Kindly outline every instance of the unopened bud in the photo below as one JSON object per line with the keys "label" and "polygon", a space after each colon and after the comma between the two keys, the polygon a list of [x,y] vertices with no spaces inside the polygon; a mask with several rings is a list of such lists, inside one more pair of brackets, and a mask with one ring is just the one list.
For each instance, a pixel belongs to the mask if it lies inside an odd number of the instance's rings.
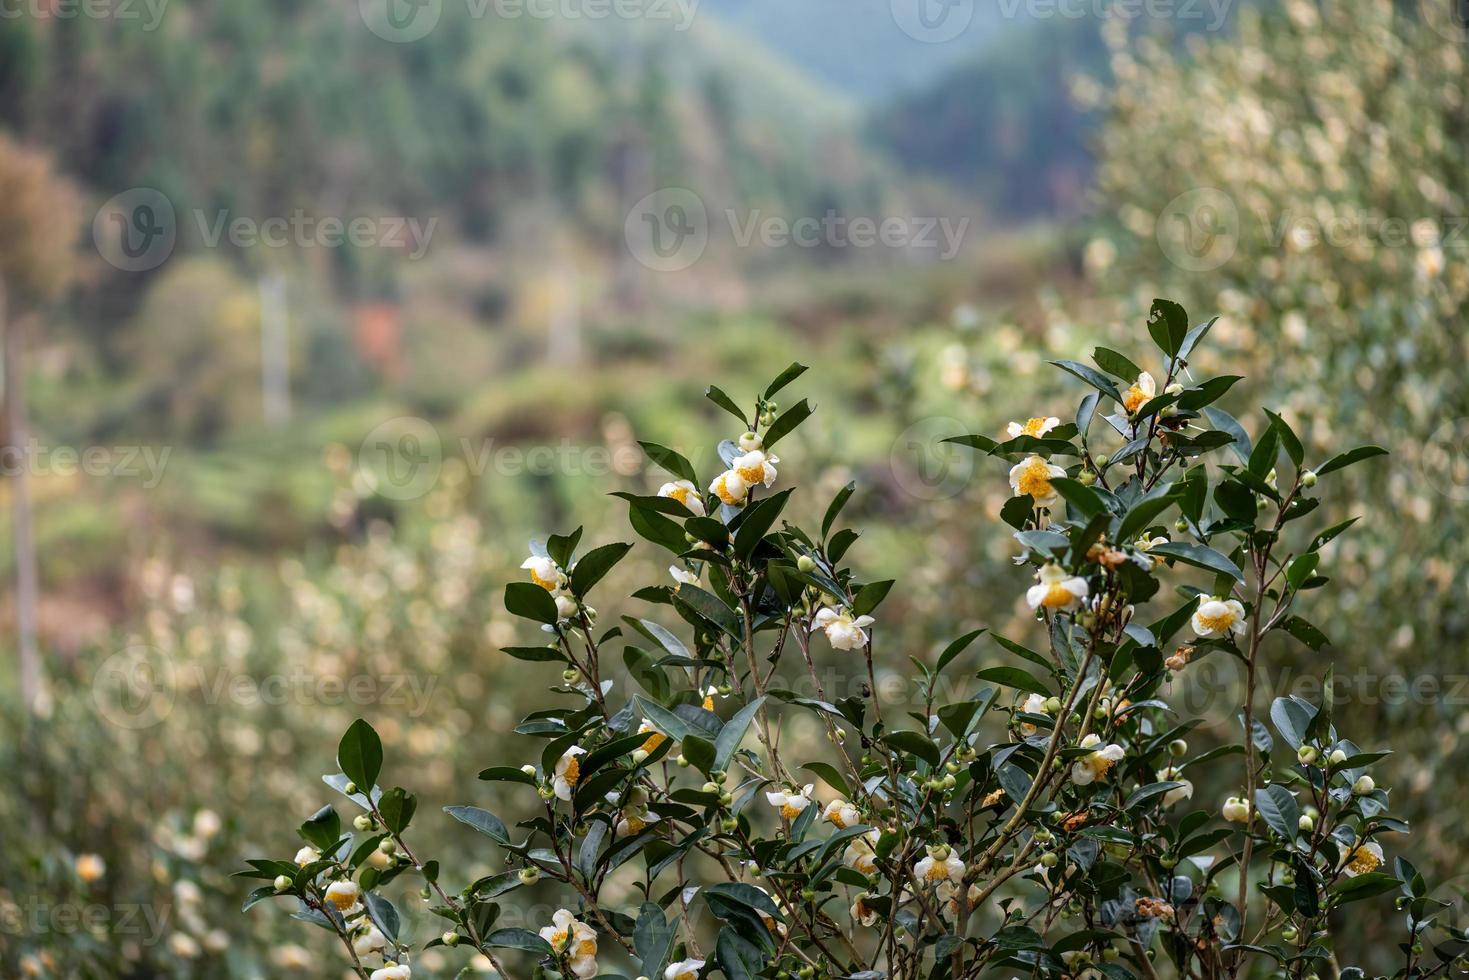
{"label": "unopened bud", "polygon": [[1168,748],[1169,754],[1175,757],[1181,757],[1187,753],[1188,749],[1188,743],[1182,739],[1174,739],[1169,743]]}
{"label": "unopened bud", "polygon": [[353,819],[354,827],[360,832],[366,832],[372,829],[373,825],[373,821],[372,817],[366,814],[360,814]]}
{"label": "unopened bud", "polygon": [[518,877],[522,884],[531,885],[537,882],[541,876],[540,869],[533,867],[526,867],[519,870]]}
{"label": "unopened bud", "polygon": [[1318,483],[1318,475],[1313,471],[1309,470],[1302,474],[1301,481],[1302,486],[1309,489],[1313,487]]}
{"label": "unopened bud", "polygon": [[804,573],[811,573],[816,567],[816,562],[810,555],[801,555],[797,561],[798,570]]}
{"label": "unopened bud", "polygon": [[1364,774],[1355,781],[1352,788],[1354,794],[1362,796],[1371,794],[1375,788],[1375,783],[1372,777]]}
{"label": "unopened bud", "polygon": [[1330,753],[1329,760],[1334,765],[1339,765],[1344,762],[1348,757],[1347,753],[1343,750],[1339,748],[1334,750]]}
{"label": "unopened bud", "polygon": [[1297,751],[1297,757],[1299,762],[1304,765],[1309,765],[1316,761],[1319,753],[1314,747],[1307,745],[1302,745]]}
{"label": "unopened bud", "polygon": [[459,936],[457,932],[445,932],[441,938],[444,945],[451,947],[457,946],[459,942]]}
{"label": "unopened bud", "polygon": [[273,886],[276,893],[284,893],[290,890],[293,885],[292,879],[285,875],[281,875],[274,878]]}
{"label": "unopened bud", "polygon": [[1314,830],[1315,824],[1311,816],[1302,813],[1298,820],[1298,829],[1304,833],[1309,833]]}

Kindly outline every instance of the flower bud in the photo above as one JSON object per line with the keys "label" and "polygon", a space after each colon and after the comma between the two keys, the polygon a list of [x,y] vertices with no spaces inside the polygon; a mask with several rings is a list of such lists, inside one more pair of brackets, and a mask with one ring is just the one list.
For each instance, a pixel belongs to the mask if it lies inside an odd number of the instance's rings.
{"label": "flower bud", "polygon": [[1044,702],[1043,707],[1046,713],[1053,715],[1059,713],[1062,707],[1062,703],[1059,698],[1053,696],[1049,698]]}
{"label": "flower bud", "polygon": [[1330,754],[1329,759],[1332,765],[1339,765],[1344,762],[1348,757],[1347,753],[1343,750],[1339,748],[1333,750]]}
{"label": "flower bud", "polygon": [[1172,740],[1168,746],[1169,754],[1174,757],[1181,757],[1187,753],[1188,749],[1188,743],[1181,738]]}
{"label": "flower bud", "polygon": [[801,555],[797,561],[798,570],[804,573],[811,573],[816,567],[816,562],[810,555]]}
{"label": "flower bud", "polygon": [[573,683],[578,679],[579,673],[574,669],[569,668],[563,671],[562,676],[563,681],[568,684]]}
{"label": "flower bud", "polygon": [[1355,781],[1352,788],[1353,794],[1362,796],[1371,794],[1375,788],[1375,783],[1372,777],[1364,774]]}
{"label": "flower bud", "polygon": [[1282,930],[1281,937],[1285,942],[1294,942],[1297,938],[1299,934],[1297,929],[1293,926],[1288,926]]}
{"label": "flower bud", "polygon": [[1040,863],[1047,868],[1055,868],[1059,862],[1058,856],[1054,852],[1048,851],[1040,857]]}
{"label": "flower bud", "polygon": [[957,784],[957,778],[952,774],[947,774],[942,781],[942,788],[946,790],[951,790],[955,788]]}
{"label": "flower bud", "polygon": [[1313,471],[1307,470],[1302,474],[1301,481],[1302,486],[1309,489],[1315,486],[1318,481],[1318,475]]}
{"label": "flower bud", "polygon": [[721,794],[719,800],[721,805],[727,807],[731,805],[733,801],[733,794],[726,792]]}
{"label": "flower bud", "polygon": [[1307,745],[1302,745],[1297,751],[1297,758],[1300,763],[1304,765],[1309,765],[1315,762],[1318,757],[1318,752],[1314,747]]}
{"label": "flower bud", "polygon": [[681,768],[688,768],[690,764],[689,760],[683,754],[679,754],[675,760],[677,766]]}
{"label": "flower bud", "polygon": [[457,946],[459,942],[459,936],[457,932],[450,931],[443,934],[441,938],[444,945],[451,947]]}
{"label": "flower bud", "polygon": [[759,435],[754,432],[747,431],[739,437],[738,444],[741,450],[746,453],[761,449],[763,448],[763,441]]}
{"label": "flower bud", "polygon": [[388,855],[392,855],[396,853],[397,847],[396,842],[390,837],[382,839],[377,849],[382,853]]}
{"label": "flower bud", "polygon": [[1187,520],[1183,518],[1180,518],[1175,521],[1174,528],[1176,532],[1180,534],[1187,533],[1189,529]]}
{"label": "flower bud", "polygon": [[1114,947],[1109,946],[1103,950],[1102,955],[1104,960],[1110,962],[1118,960],[1121,955],[1120,951]]}
{"label": "flower bud", "polygon": [[531,885],[537,882],[541,876],[540,870],[535,867],[528,866],[519,870],[518,877],[522,884],[527,885]]}
{"label": "flower bud", "polygon": [[1090,486],[1094,485],[1097,479],[1096,473],[1089,469],[1082,471],[1078,476],[1078,482],[1085,486]]}
{"label": "flower bud", "polygon": [[276,893],[280,894],[289,891],[293,885],[292,879],[288,876],[284,875],[280,875],[274,879],[273,886]]}
{"label": "flower bud", "polygon": [[358,788],[354,782],[348,781],[344,787],[344,793],[347,795],[354,795],[358,792]]}
{"label": "flower bud", "polygon": [[1104,467],[1110,462],[1108,454],[1099,454],[1093,458],[1097,466]]}
{"label": "flower bud", "polygon": [[1298,823],[1298,828],[1301,832],[1308,833],[1313,832],[1315,825],[1313,818],[1303,813],[1299,818]]}
{"label": "flower bud", "polygon": [[373,818],[367,814],[360,814],[355,817],[353,822],[356,829],[361,832],[366,832],[372,829],[373,825]]}
{"label": "flower bud", "polygon": [[701,789],[702,792],[708,794],[717,794],[720,792],[721,788],[719,784],[711,780],[704,783]]}

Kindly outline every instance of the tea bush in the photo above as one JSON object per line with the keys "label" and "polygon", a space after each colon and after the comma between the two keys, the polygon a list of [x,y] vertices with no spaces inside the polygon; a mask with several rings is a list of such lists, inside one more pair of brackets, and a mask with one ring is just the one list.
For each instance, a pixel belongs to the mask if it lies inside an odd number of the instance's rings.
{"label": "tea bush", "polygon": [[[433,857],[446,825],[419,817],[417,795],[390,779],[380,737],[361,719],[347,729],[326,782],[348,802],[319,809],[299,826],[300,849],[250,861],[247,909],[270,902],[337,937],[351,970],[370,980],[405,980],[420,949],[456,954],[508,976],[960,978],[994,967],[1048,977],[1365,976],[1337,959],[1338,938],[1391,895],[1404,915],[1399,977],[1430,977],[1460,966],[1469,943],[1398,846],[1407,828],[1370,772],[1389,750],[1353,741],[1330,709],[1293,696],[1260,700],[1256,681],[1269,637],[1321,650],[1327,635],[1307,616],[1333,576],[1333,543],[1355,523],[1312,520],[1338,471],[1386,452],[1368,445],[1316,460],[1282,417],[1267,410],[1256,438],[1218,404],[1241,378],[1196,376],[1189,366],[1214,321],[1191,327],[1181,306],[1155,300],[1148,322],[1150,371],[1124,353],[1097,347],[1092,364],[1051,362],[1090,388],[1073,416],[1018,419],[1001,438],[970,434],[956,441],[1007,465],[1012,494],[997,516],[1015,531],[1014,588],[1036,615],[1032,637],[991,636],[1012,660],[975,671],[970,658],[983,628],[953,639],[933,658],[910,656],[916,695],[897,699],[878,680],[884,608],[893,581],[868,581],[846,561],[859,535],[841,521],[854,486],[839,491],[813,528],[782,521],[795,488],[783,487],[777,445],[814,411],[805,399],[781,411],[774,399],[806,370],[792,364],[746,409],[717,387],[707,392],[744,433],[719,445],[722,472],[699,474],[682,454],[650,442],[642,447],[672,477],[655,496],[623,492],[634,532],[671,556],[670,578],[634,592],[650,613],[599,624],[592,593],[634,546],[622,541],[584,548],[582,529],[532,544],[523,580],[505,586],[505,608],[538,628],[543,642],[504,651],[553,675],[548,697],[517,726],[527,751],[478,773],[497,792],[535,801],[535,815],[512,826],[479,805],[447,806],[446,815],[483,835],[506,869],[471,881]],[[1249,677],[1231,743],[1197,754],[1168,699],[1174,679],[1208,657],[1236,658]],[[392,894],[400,880],[415,889],[444,932],[415,944]],[[865,683],[837,692],[816,664],[830,655]],[[1224,773],[1237,790],[1224,800],[1194,800],[1194,788]],[[801,716],[818,718],[826,740],[792,737]],[[798,692],[781,669],[805,673]]]}

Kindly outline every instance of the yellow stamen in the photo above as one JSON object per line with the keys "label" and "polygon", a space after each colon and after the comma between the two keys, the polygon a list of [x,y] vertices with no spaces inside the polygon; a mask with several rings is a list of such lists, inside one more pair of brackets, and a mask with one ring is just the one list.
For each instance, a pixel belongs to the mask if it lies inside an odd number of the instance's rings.
{"label": "yellow stamen", "polygon": [[781,808],[781,815],[788,820],[793,820],[800,816],[804,808],[796,806],[790,803],[784,803]]}
{"label": "yellow stamen", "polygon": [[1031,458],[1025,465],[1017,480],[1018,492],[1022,495],[1029,495],[1037,499],[1048,497],[1052,492],[1049,466],[1043,458],[1037,456]]}
{"label": "yellow stamen", "polygon": [[1052,583],[1040,603],[1043,607],[1053,609],[1065,607],[1074,602],[1077,597],[1060,583]]}
{"label": "yellow stamen", "polygon": [[557,587],[558,583],[553,580],[548,580],[541,577],[537,574],[534,568],[529,569],[532,581],[537,585],[549,591],[554,591]]}
{"label": "yellow stamen", "polygon": [[563,948],[568,940],[570,933],[566,930],[556,930],[552,935],[550,941],[550,945],[555,949],[559,950]]}
{"label": "yellow stamen", "polygon": [[748,484],[763,483],[765,474],[764,465],[759,465],[740,467],[736,469],[737,474]]}
{"label": "yellow stamen", "polygon": [[593,939],[583,940],[578,944],[575,955],[578,957],[587,957],[594,956],[597,952],[597,942]]}
{"label": "yellow stamen", "polygon": [[1047,421],[1047,418],[1032,417],[1023,425],[1022,434],[1034,437],[1040,437]]}
{"label": "yellow stamen", "polygon": [[568,785],[575,786],[579,778],[579,756],[572,756],[567,759],[566,766],[563,773],[563,778]]}
{"label": "yellow stamen", "polygon": [[1134,413],[1148,401],[1149,397],[1138,385],[1134,384],[1124,393],[1123,404],[1129,414]]}
{"label": "yellow stamen", "polygon": [[722,475],[716,482],[714,486],[714,490],[716,494],[722,502],[728,505],[734,506],[742,503],[744,498],[736,495],[729,489],[725,478]]}
{"label": "yellow stamen", "polygon": [[1382,862],[1374,852],[1365,847],[1359,847],[1353,851],[1346,867],[1355,874],[1362,874],[1371,872],[1377,869]]}
{"label": "yellow stamen", "polygon": [[641,750],[651,754],[666,740],[666,736],[658,732],[652,732],[641,746]]}
{"label": "yellow stamen", "polygon": [[1232,611],[1227,611],[1213,616],[1199,614],[1199,623],[1209,632],[1223,632],[1229,629],[1236,622],[1236,617]]}
{"label": "yellow stamen", "polygon": [[688,500],[691,490],[686,487],[676,486],[666,495],[687,507],[688,505]]}

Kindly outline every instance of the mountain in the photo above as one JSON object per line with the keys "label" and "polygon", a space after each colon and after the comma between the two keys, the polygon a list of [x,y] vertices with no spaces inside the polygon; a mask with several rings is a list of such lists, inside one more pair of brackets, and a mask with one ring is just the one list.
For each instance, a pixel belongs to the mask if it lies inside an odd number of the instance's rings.
{"label": "mountain", "polygon": [[870,138],[888,150],[909,171],[941,178],[959,189],[976,195],[1001,217],[1015,219],[1076,213],[1092,168],[1089,144],[1095,122],[1094,115],[1077,107],[1069,93],[1074,76],[1106,77],[1107,51],[1095,19],[1056,19],[1031,23],[963,63],[948,69],[922,90],[901,97],[874,111],[869,125]]}
{"label": "mountain", "polygon": [[904,31],[905,24],[921,34],[916,21],[918,6],[939,0],[699,0],[699,16],[712,13],[720,21],[761,40],[807,74],[864,103],[884,102],[934,81],[946,69],[971,56],[1007,26],[1001,6],[987,0],[962,0],[940,19],[933,40],[925,41]]}

